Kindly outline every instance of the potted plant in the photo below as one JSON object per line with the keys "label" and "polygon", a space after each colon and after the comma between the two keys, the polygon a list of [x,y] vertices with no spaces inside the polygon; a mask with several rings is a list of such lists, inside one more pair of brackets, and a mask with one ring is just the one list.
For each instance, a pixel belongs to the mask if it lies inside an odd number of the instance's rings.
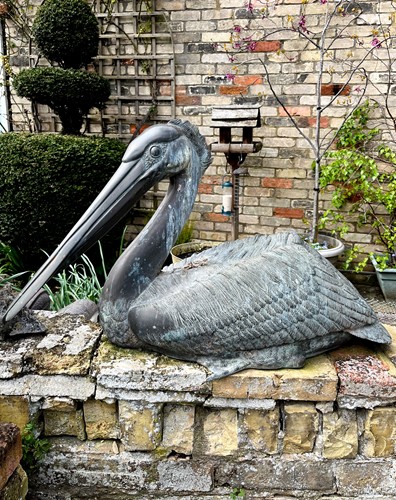
{"label": "potted plant", "polygon": [[[355,227],[365,227],[376,234],[376,243],[381,244],[383,253],[372,252],[354,267],[358,271],[364,269],[370,258],[374,266],[381,289],[386,299],[396,299],[396,257],[395,253],[396,229],[396,151],[389,146],[378,142],[380,135],[380,128],[369,128],[368,124],[371,110],[373,106],[368,99],[364,104],[357,108],[339,131],[335,149],[326,153],[326,162],[322,165],[320,183],[322,189],[331,189],[331,208],[323,213],[320,223],[322,227],[330,228],[341,236],[351,231]],[[350,251],[346,263],[347,268],[360,252],[359,246],[354,245]]]}

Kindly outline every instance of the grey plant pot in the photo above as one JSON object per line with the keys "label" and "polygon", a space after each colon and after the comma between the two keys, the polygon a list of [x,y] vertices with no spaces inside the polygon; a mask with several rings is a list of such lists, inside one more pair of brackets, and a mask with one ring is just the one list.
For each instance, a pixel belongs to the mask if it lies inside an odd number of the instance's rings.
{"label": "grey plant pot", "polygon": [[328,249],[318,250],[320,254],[334,264],[337,262],[338,258],[344,251],[345,247],[343,243],[339,240],[331,236],[326,235],[322,234],[318,234],[318,243],[327,242]]}
{"label": "grey plant pot", "polygon": [[380,270],[376,261],[375,256],[372,256],[371,259],[373,265],[375,269],[378,282],[385,299],[386,300],[396,300],[396,269],[388,269]]}

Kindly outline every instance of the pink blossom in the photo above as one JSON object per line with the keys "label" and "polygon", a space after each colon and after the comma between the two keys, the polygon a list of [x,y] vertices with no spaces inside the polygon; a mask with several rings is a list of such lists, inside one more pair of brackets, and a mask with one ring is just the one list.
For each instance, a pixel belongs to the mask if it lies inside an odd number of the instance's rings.
{"label": "pink blossom", "polygon": [[247,48],[247,49],[249,52],[253,52],[255,49],[257,44],[255,43],[257,42],[250,42]]}
{"label": "pink blossom", "polygon": [[306,17],[305,15],[301,15],[299,21],[298,25],[301,30],[302,31],[308,33],[308,30],[306,24]]}
{"label": "pink blossom", "polygon": [[371,45],[376,48],[381,48],[382,45],[380,40],[375,36],[374,36],[371,42]]}
{"label": "pink blossom", "polygon": [[234,82],[235,78],[235,75],[231,73],[228,73],[225,75],[227,80]]}
{"label": "pink blossom", "polygon": [[320,3],[323,4],[327,4],[327,1],[329,0],[320,0]]}
{"label": "pink blossom", "polygon": [[254,7],[253,2],[249,1],[248,1],[246,5],[246,8],[248,12],[253,12]]}
{"label": "pink blossom", "polygon": [[239,33],[240,33],[242,29],[240,25],[235,25],[233,29],[234,32]]}

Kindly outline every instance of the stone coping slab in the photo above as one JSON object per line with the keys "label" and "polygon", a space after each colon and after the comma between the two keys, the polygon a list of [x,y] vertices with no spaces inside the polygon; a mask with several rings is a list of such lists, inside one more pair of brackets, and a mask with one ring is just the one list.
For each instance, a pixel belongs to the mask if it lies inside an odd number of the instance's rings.
{"label": "stone coping slab", "polygon": [[335,401],[337,394],[338,377],[333,364],[326,355],[322,355],[308,360],[302,369],[256,370],[250,369],[213,382],[213,397],[249,399],[250,398],[263,399],[300,400],[309,401]]}
{"label": "stone coping slab", "polygon": [[246,408],[269,408],[275,400],[306,401],[322,403],[337,401],[340,407],[353,409],[358,407],[371,408],[396,402],[396,368],[393,362],[396,358],[396,327],[386,326],[394,340],[393,344],[383,347],[361,342],[309,359],[302,369],[258,370],[246,370],[210,383],[206,382],[208,371],[199,364],[179,361],[154,353],[116,347],[103,337],[97,324],[76,316],[40,313],[40,320],[44,322],[49,334],[45,336],[39,335],[10,340],[0,344],[0,396],[51,397],[63,397],[84,401],[95,395],[96,399],[107,400],[136,400],[159,403],[183,402],[218,407],[237,407],[239,400],[251,401],[245,404]]}
{"label": "stone coping slab", "polygon": [[194,391],[200,393],[210,393],[210,386],[206,381],[208,374],[204,367],[195,363],[183,362],[160,355],[136,350],[121,348],[115,346],[105,339],[101,344],[92,365],[92,375],[96,378],[100,389],[132,391],[142,390],[169,391]]}

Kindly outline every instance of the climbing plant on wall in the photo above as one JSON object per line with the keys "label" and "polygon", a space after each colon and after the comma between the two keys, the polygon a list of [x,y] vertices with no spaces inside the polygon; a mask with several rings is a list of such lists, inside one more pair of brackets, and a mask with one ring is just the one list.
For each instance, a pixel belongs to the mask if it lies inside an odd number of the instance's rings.
{"label": "climbing plant on wall", "polygon": [[[254,63],[261,63],[264,85],[263,99],[274,100],[278,106],[280,120],[288,118],[310,149],[310,156],[313,160],[314,178],[312,196],[310,241],[317,241],[320,214],[320,177],[322,165],[326,158],[326,153],[333,147],[339,132],[366,95],[372,95],[378,106],[378,116],[381,120],[381,128],[386,130],[391,141],[396,141],[396,120],[392,103],[394,62],[393,49],[395,34],[394,23],[396,12],[393,2],[347,2],[343,0],[304,0],[283,5],[277,0],[251,0],[247,2],[240,1],[241,9],[231,31],[229,43],[216,45],[217,49],[226,52],[230,65],[230,72],[225,76],[233,82],[238,73],[242,73]],[[298,79],[284,83],[288,75],[280,75],[273,68],[275,60],[289,68],[291,78],[298,74]],[[276,56],[266,54],[265,46],[276,52]],[[305,111],[295,106],[304,103]],[[283,12],[278,16],[278,7]],[[374,76],[373,67],[377,70]],[[307,53],[310,57],[304,58]]]}

